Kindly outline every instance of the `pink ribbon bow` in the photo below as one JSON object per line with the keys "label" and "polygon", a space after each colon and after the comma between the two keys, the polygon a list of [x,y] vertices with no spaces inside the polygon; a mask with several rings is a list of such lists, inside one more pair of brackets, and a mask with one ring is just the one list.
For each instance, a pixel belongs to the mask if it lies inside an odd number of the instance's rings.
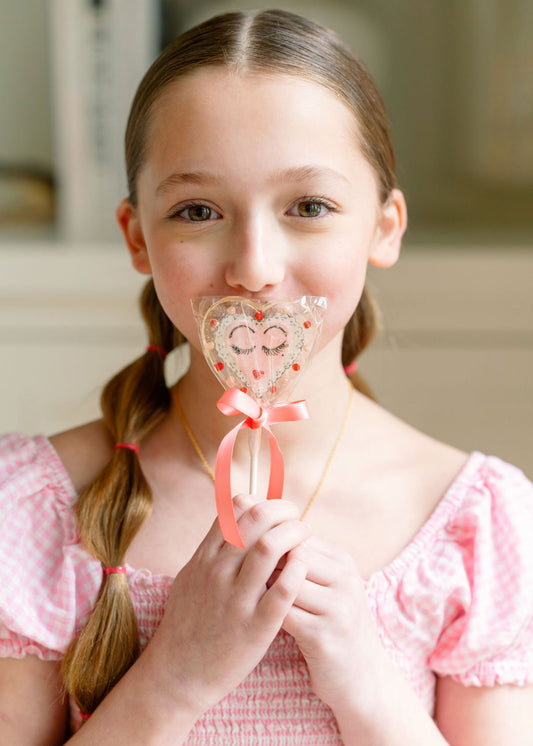
{"label": "pink ribbon bow", "polygon": [[231,463],[236,437],[242,428],[263,428],[269,433],[270,449],[270,472],[267,499],[279,499],[282,495],[284,476],[284,465],[283,458],[276,439],[270,428],[271,424],[309,418],[307,403],[303,400],[277,405],[264,409],[247,394],[234,387],[226,390],[217,403],[219,410],[227,416],[245,415],[246,419],[242,421],[223,438],[217,453],[215,468],[215,493],[218,517],[224,539],[238,547],[245,548],[238,530],[233,507],[231,488]]}

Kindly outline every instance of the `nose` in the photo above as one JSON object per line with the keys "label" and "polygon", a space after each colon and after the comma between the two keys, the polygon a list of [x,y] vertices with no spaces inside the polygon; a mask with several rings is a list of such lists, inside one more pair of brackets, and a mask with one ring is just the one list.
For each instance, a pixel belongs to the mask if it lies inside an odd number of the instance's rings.
{"label": "nose", "polygon": [[270,289],[278,284],[284,279],[286,269],[285,265],[286,257],[283,245],[283,239],[274,226],[260,216],[256,216],[235,223],[230,239],[231,244],[228,248],[228,258],[225,269],[225,279],[227,284],[238,291],[256,293]]}

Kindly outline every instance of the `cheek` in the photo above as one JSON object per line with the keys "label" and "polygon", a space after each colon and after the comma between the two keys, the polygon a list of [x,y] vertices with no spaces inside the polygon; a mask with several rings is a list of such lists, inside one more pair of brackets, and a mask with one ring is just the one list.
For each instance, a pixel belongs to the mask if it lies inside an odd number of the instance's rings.
{"label": "cheek", "polygon": [[359,302],[362,294],[366,278],[367,263],[364,254],[359,255],[353,250],[349,253],[336,252],[332,250],[330,256],[334,258],[325,267],[323,263],[317,263],[316,272],[310,280],[309,285],[314,288],[314,294],[326,296],[328,303],[328,308],[324,319],[321,337],[321,347],[328,343],[346,326]]}
{"label": "cheek", "polygon": [[200,294],[204,294],[207,286],[205,272],[202,279],[198,271],[198,263],[182,258],[169,260],[158,256],[158,261],[152,261],[152,271],[155,289],[160,302],[165,312],[172,322],[188,340],[195,341],[197,337],[196,325],[191,308],[190,299]]}

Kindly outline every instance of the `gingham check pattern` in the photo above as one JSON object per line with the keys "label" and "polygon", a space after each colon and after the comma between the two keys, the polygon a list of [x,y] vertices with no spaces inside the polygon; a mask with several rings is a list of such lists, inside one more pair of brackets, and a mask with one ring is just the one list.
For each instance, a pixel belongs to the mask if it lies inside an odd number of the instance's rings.
{"label": "gingham check pattern", "polygon": [[[368,599],[382,643],[431,713],[433,709],[436,677],[448,675],[467,686],[533,683],[533,486],[521,471],[498,459],[474,452],[425,525],[396,559],[366,582]],[[102,567],[80,547],[72,509],[77,496],[60,460],[47,439],[14,434],[0,438],[0,656],[18,658],[30,653],[46,660],[59,660],[90,612],[102,580]],[[247,743],[330,745],[342,743],[332,713],[312,692],[306,666],[292,638],[281,632],[258,667],[239,687],[198,722],[186,742],[188,746],[234,743],[237,737]],[[144,647],[162,618],[172,579],[128,567],[128,578]]]}

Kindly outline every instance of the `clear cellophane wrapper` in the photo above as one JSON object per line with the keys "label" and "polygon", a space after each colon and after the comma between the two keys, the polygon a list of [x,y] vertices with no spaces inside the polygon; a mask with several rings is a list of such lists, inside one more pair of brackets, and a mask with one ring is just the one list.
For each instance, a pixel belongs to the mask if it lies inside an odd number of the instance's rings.
{"label": "clear cellophane wrapper", "polygon": [[317,344],[327,304],[325,297],[304,296],[297,299],[268,301],[246,299],[239,296],[219,297],[206,297],[193,298],[192,305],[205,358],[211,369],[225,389],[236,388],[246,393],[262,406],[267,407],[285,401],[311,360]]}

